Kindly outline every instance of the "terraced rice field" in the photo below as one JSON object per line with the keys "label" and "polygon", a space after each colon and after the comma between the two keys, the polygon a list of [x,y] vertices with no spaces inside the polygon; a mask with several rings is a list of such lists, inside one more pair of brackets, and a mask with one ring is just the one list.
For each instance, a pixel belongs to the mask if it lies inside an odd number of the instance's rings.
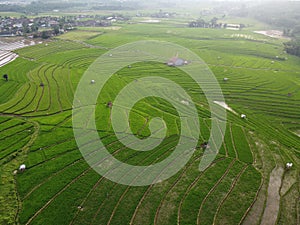
{"label": "terraced rice field", "polygon": [[[91,30],[84,36],[80,31],[81,42],[71,40],[70,35],[45,43],[20,49],[14,52],[20,56],[15,61],[0,68],[1,73],[9,74],[9,81],[0,80],[0,167],[1,173],[0,224],[9,224],[15,222],[22,224],[221,224],[263,224],[266,218],[279,224],[299,224],[299,173],[300,139],[295,133],[300,130],[300,59],[284,53],[281,41],[244,31],[197,29],[181,28],[168,23],[152,24],[128,24],[117,30],[105,30],[104,34],[93,36]],[[139,187],[122,185],[111,181],[99,175],[86,163],[77,147],[72,128],[72,116],[73,96],[80,78],[92,62],[110,49],[129,42],[151,39],[173,42],[190,49],[206,62],[220,83],[227,104],[237,113],[227,112],[227,128],[224,134],[224,141],[215,160],[206,170],[200,172],[198,168],[203,155],[202,143],[209,139],[212,120],[206,99],[201,89],[181,70],[160,63],[148,62],[134,64],[117,72],[109,81],[98,98],[96,122],[99,136],[112,155],[123,162],[133,165],[149,165],[159,162],[168,157],[177,145],[180,133],[180,122],[175,108],[162,99],[151,97],[138,102],[130,114],[130,121],[132,132],[142,139],[150,135],[149,120],[154,117],[162,117],[166,121],[168,129],[166,137],[159,146],[151,151],[141,152],[126,148],[117,138],[113,131],[110,120],[110,109],[105,105],[114,99],[119,91],[128,84],[148,75],[165,77],[174,81],[187,91],[197,106],[201,132],[195,152],[187,164],[176,174],[167,180],[157,184]],[[12,173],[23,163],[27,166],[25,172]],[[286,162],[291,162],[295,165],[289,170],[284,170]],[[269,203],[277,199],[279,206],[274,208]],[[258,39],[243,39],[243,35],[250,35]],[[246,119],[241,119],[240,114],[248,115]],[[273,185],[268,182],[275,180],[280,181]],[[83,134],[83,140],[89,134]]]}
{"label": "terraced rice field", "polygon": [[35,43],[36,42],[32,41],[29,43],[25,43],[24,39],[20,41],[17,41],[9,43],[1,41],[0,42],[0,66],[3,66],[14,60],[19,56],[11,51],[18,49],[25,47],[29,45],[34,45]]}

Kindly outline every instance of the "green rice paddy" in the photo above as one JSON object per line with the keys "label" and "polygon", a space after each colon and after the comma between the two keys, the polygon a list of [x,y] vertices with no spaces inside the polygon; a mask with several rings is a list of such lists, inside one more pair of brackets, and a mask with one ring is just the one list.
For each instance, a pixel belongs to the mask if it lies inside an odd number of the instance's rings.
{"label": "green rice paddy", "polygon": [[[1,174],[0,199],[1,224],[62,224],[231,224],[260,224],[267,207],[268,190],[270,174],[275,167],[284,167],[288,161],[295,165],[280,176],[280,206],[276,224],[299,224],[299,172],[300,140],[299,136],[300,126],[300,59],[284,53],[282,41],[255,34],[250,31],[238,31],[188,28],[169,21],[155,24],[121,24],[121,29],[83,29],[65,34],[52,41],[16,50],[20,57],[13,62],[0,68],[1,74],[9,74],[9,81],[0,80],[0,167]],[[173,80],[187,91],[197,107],[201,132],[195,153],[187,164],[177,174],[165,181],[150,186],[134,187],[117,184],[97,174],[84,160],[76,144],[72,127],[72,113],[73,97],[80,78],[92,62],[110,49],[138,40],[159,40],[172,42],[186,47],[201,57],[214,73],[221,86],[226,102],[237,114],[228,111],[227,126],[223,144],[214,162],[205,171],[199,172],[198,167],[203,154],[201,144],[209,139],[211,119],[206,99],[201,89],[179,69],[152,62],[137,63],[116,73],[102,91],[98,99],[96,121],[99,135],[112,155],[121,161],[134,165],[149,165],[161,161],[170,155],[177,143],[180,133],[180,122],[176,109],[162,99],[151,97],[138,102],[130,114],[131,129],[140,139],[150,136],[149,120],[154,117],[163,117],[168,127],[167,135],[161,144],[152,151],[139,152],[126,148],[116,137],[110,124],[110,109],[106,106],[125,85],[147,75],[161,76]],[[27,168],[24,172],[13,173],[23,162]],[[252,35],[250,40],[236,34]],[[245,114],[247,118],[241,119],[240,114]]]}

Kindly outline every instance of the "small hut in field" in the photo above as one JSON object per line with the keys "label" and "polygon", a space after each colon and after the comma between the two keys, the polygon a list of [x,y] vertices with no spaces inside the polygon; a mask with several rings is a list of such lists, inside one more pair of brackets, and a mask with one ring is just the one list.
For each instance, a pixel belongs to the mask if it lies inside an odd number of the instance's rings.
{"label": "small hut in field", "polygon": [[209,143],[208,142],[204,142],[201,144],[201,148],[204,150],[208,148],[209,148]]}
{"label": "small hut in field", "polygon": [[173,66],[174,67],[187,65],[190,63],[186,60],[178,57],[178,53],[177,52],[176,56],[172,57],[166,64],[169,66]]}
{"label": "small hut in field", "polygon": [[111,101],[107,103],[107,107],[110,108],[112,108],[113,104]]}

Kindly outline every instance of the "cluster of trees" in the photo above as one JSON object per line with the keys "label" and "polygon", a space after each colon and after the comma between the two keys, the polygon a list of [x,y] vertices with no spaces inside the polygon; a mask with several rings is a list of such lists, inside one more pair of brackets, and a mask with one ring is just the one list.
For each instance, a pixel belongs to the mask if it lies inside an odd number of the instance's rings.
{"label": "cluster of trees", "polygon": [[175,12],[166,12],[160,9],[159,12],[154,13],[150,15],[151,17],[158,18],[168,18],[173,17],[177,15]]}
{"label": "cluster of trees", "polygon": [[286,43],[285,44],[285,51],[290,54],[295,55],[300,57],[300,39],[293,39],[293,40]]}
{"label": "cluster of trees", "polygon": [[289,28],[284,29],[283,34],[284,32],[284,35],[292,38],[292,40],[284,44],[285,46],[285,51],[290,54],[295,55],[300,57],[300,25],[296,25],[295,27]]}
{"label": "cluster of trees", "polygon": [[260,5],[247,5],[243,4],[239,7],[235,7],[234,10],[229,10],[229,14],[239,16],[251,17],[263,22],[269,24],[273,27],[282,28],[284,36],[291,37],[292,40],[286,43],[285,44],[285,51],[290,54],[300,56],[300,19],[299,15],[300,9],[300,1],[276,1],[271,4],[271,2],[258,3]]}
{"label": "cluster of trees", "polygon": [[111,0],[107,1],[105,0],[100,2],[96,0],[82,1],[73,0],[67,1],[61,1],[57,0],[51,1],[49,0],[45,1],[39,0],[37,1],[33,1],[29,4],[23,4],[25,5],[17,4],[0,4],[0,12],[16,12],[28,14],[36,14],[44,12],[47,12],[55,10],[60,10],[64,11],[68,9],[77,8],[75,9],[97,10],[132,10],[136,9],[141,8],[139,0],[133,1],[127,1]]}
{"label": "cluster of trees", "polygon": [[[207,21],[203,20],[205,19],[199,18],[198,20],[190,22],[188,25],[190,27],[208,28],[224,28],[226,29],[228,25],[227,23],[218,23],[218,19],[217,17],[213,17],[211,20]],[[239,24],[239,29],[242,29],[246,26],[243,24]]]}
{"label": "cluster of trees", "polygon": [[36,1],[34,1],[29,4],[25,5],[3,4],[0,5],[0,12],[16,12],[28,14],[37,14],[43,12],[57,10],[63,10],[72,8],[77,7],[83,7],[87,6],[87,3],[82,3],[76,2],[78,3],[64,1],[58,2],[37,1]]}
{"label": "cluster of trees", "polygon": [[245,2],[238,4],[234,7],[226,8],[229,15],[237,16],[242,17],[251,17],[263,22],[271,25],[275,27],[282,27],[290,29],[298,25],[299,25],[299,21],[300,1],[272,1],[258,3],[252,2]]}
{"label": "cluster of trees", "polygon": [[299,24],[289,28],[284,28],[283,31],[284,36],[292,37],[293,38],[300,37],[300,21]]}
{"label": "cluster of trees", "polygon": [[273,26],[282,27],[289,29],[294,29],[298,24],[299,26],[299,18],[300,4],[296,2],[287,1],[285,2],[276,3],[272,4],[269,4],[264,7],[261,7],[260,9],[253,11],[253,17],[259,20],[269,24]]}
{"label": "cluster of trees", "polygon": [[298,25],[292,28],[286,28],[283,30],[283,34],[286,36],[291,37],[291,41],[284,43],[285,51],[290,54],[293,55],[299,56],[300,58],[300,25]]}
{"label": "cluster of trees", "polygon": [[204,19],[200,18],[198,20],[190,22],[189,25],[189,27],[193,27],[208,28],[217,28],[223,25],[221,23],[219,24],[217,23],[218,19],[218,18],[215,17],[213,18],[209,21],[205,21]]}
{"label": "cluster of trees", "polygon": [[105,15],[84,15],[64,16],[60,17],[50,16],[43,16],[39,17],[37,16],[33,18],[29,17],[23,15],[18,18],[12,17],[0,17],[0,34],[4,35],[31,36],[35,38],[39,37],[46,38],[57,35],[63,33],[67,30],[72,30],[77,28],[75,27],[96,27],[111,26],[112,21],[126,21],[131,18],[128,16],[124,16],[120,13],[116,13],[109,16]]}

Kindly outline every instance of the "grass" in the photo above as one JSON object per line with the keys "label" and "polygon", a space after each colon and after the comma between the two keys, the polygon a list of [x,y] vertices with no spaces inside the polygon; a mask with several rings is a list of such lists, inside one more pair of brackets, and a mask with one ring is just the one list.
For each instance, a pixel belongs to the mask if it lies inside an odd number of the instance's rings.
{"label": "grass", "polygon": [[16,190],[15,182],[15,178],[12,174],[14,170],[18,169],[20,162],[24,161],[24,156],[23,152],[27,149],[27,145],[31,140],[34,133],[35,128],[33,124],[26,121],[22,119],[7,117],[0,117],[0,123],[1,127],[0,132],[1,139],[0,143],[0,184],[1,182],[0,190],[1,194],[0,201],[1,205],[0,209],[1,213],[1,223],[6,224],[10,224],[14,223],[15,210],[18,206],[18,194]]}
{"label": "grass", "polygon": [[227,197],[226,200],[221,207],[216,217],[216,224],[237,224],[242,221],[244,215],[246,211],[251,205],[258,189],[260,185],[260,174],[251,166],[246,169],[240,177],[235,186]]}
{"label": "grass", "polygon": [[[26,75],[30,70],[37,66],[38,65],[34,62],[29,62],[26,60],[21,58],[17,58],[14,64],[8,64],[0,68],[0,73],[3,74],[8,74],[9,80],[9,82],[7,82],[2,79],[0,81],[0,90],[1,94],[0,99],[0,103],[2,104],[6,102],[10,99],[16,94],[16,90],[20,89],[28,80],[28,78]],[[15,70],[17,69],[15,68],[23,68],[21,69]]]}
{"label": "grass", "polygon": [[245,138],[243,129],[240,127],[232,126],[232,135],[234,138],[235,149],[237,150],[237,154],[240,161],[247,163],[252,163],[253,161],[252,155],[247,139]]}
{"label": "grass", "polygon": [[230,188],[233,184],[236,178],[242,170],[243,168],[243,164],[236,162],[234,162],[234,163],[224,178],[221,180],[219,185],[214,189],[212,191],[208,196],[207,194],[205,201],[203,201],[201,206],[199,209],[198,216],[197,220],[202,224],[213,224],[215,215],[215,213],[222,204],[222,199],[223,201],[230,190]]}
{"label": "grass", "polygon": [[[264,201],[270,173],[275,165],[282,166],[288,161],[294,162],[294,171],[299,172],[299,137],[290,131],[300,130],[299,109],[299,58],[285,55],[281,41],[251,33],[251,29],[243,31],[196,29],[187,28],[182,25],[183,20],[164,20],[158,24],[122,24],[120,29],[84,28],[64,34],[57,39],[33,46],[17,50],[20,57],[12,63],[0,68],[1,72],[10,74],[9,82],[0,81],[0,164],[2,184],[1,191],[0,218],[1,224],[10,223],[15,220],[22,224],[130,224],[237,224],[252,217],[261,218],[254,202]],[[104,144],[115,158],[132,165],[148,165],[159,162],[169,156],[178,142],[181,126],[178,114],[173,106],[163,99],[154,97],[146,98],[136,103],[129,115],[132,132],[142,139],[150,136],[149,123],[150,119],[158,116],[164,118],[168,128],[166,137],[158,147],[149,152],[139,152],[125,147],[116,137],[111,126],[110,111],[106,106],[107,102],[113,101],[121,89],[131,82],[147,76],[162,76],[177,83],[189,94],[196,105],[199,116],[200,134],[195,153],[185,167],[167,181],[144,187],[131,187],[114,183],[98,175],[86,164],[77,147],[72,128],[72,109],[74,92],[81,77],[90,64],[109,49],[132,41],[152,39],[174,42],[190,49],[204,60],[215,75],[221,86],[226,102],[237,114],[228,112],[226,132],[224,134],[224,142],[214,163],[203,172],[199,172],[198,167],[203,154],[201,144],[209,139],[212,120],[205,95],[192,79],[179,69],[168,67],[161,63],[149,62],[138,63],[129,68],[124,68],[113,75],[99,95],[96,113],[96,123],[99,135]],[[286,193],[281,198],[281,207],[277,224],[297,223],[298,177],[291,181],[286,173],[284,178]],[[27,171],[13,176],[12,172],[22,163],[26,163]],[[93,140],[87,140],[88,132],[80,138],[96,150],[97,146]],[[251,40],[236,34],[252,35]],[[246,120],[240,119],[240,114],[247,114]],[[289,59],[285,60],[276,59],[277,55]],[[222,81],[224,77],[230,78],[227,82]],[[85,118],[86,123],[90,123],[90,118]],[[45,87],[39,86],[42,81]]]}
{"label": "grass", "polygon": [[102,34],[101,32],[93,31],[87,32],[89,31],[83,30],[85,31],[79,30],[77,31],[71,31],[62,35],[58,37],[59,39],[75,41],[84,41],[89,39],[94,38]]}

